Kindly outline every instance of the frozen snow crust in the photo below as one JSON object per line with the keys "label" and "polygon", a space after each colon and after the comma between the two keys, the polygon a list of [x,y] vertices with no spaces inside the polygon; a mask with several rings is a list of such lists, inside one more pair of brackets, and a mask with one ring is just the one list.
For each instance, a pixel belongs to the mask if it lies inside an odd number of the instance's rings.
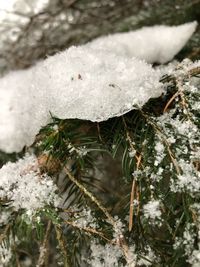
{"label": "frozen snow crust", "polygon": [[[124,34],[125,38],[118,38],[121,34],[114,34],[112,43],[114,47],[110,47],[112,36],[104,37],[83,46],[76,47],[72,47],[45,60],[26,70],[12,72],[4,77],[0,79],[0,115],[1,119],[0,128],[0,149],[8,153],[15,152],[19,152],[25,145],[29,146],[33,143],[36,135],[40,129],[51,121],[51,114],[61,119],[66,119],[75,118],[94,121],[103,121],[115,116],[119,116],[131,110],[137,106],[141,106],[147,102],[149,98],[158,97],[162,92],[161,86],[159,82],[160,72],[153,69],[150,65],[143,61],[131,56],[137,56],[149,62],[165,62],[171,59],[182,47],[194,31],[197,22],[193,22],[176,27],[158,26],[142,29],[137,31]],[[159,31],[162,38],[159,43],[158,38],[153,41],[154,37],[159,35]],[[141,37],[141,43],[139,38],[133,38],[134,34]],[[125,42],[130,49],[123,49]],[[166,41],[173,35],[171,43]],[[105,39],[105,46],[103,46],[102,39]],[[131,51],[131,43],[134,44]],[[122,39],[124,43],[120,42]],[[136,40],[138,44],[136,47]]]}

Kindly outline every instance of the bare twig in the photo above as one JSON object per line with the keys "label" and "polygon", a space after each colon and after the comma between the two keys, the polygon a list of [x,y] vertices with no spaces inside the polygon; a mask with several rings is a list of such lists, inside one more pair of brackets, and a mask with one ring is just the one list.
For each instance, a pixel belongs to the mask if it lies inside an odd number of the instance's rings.
{"label": "bare twig", "polygon": [[68,176],[71,181],[77,185],[77,187],[79,187],[83,193],[89,197],[92,201],[93,202],[97,205],[100,210],[104,213],[107,218],[109,222],[114,228],[116,227],[116,223],[114,219],[109,213],[105,207],[98,201],[96,197],[83,186],[71,173],[67,167],[65,165],[64,170]]}
{"label": "bare twig", "polygon": [[103,239],[110,243],[116,244],[116,242],[115,242],[112,240],[111,240],[108,238],[101,232],[93,228],[89,227],[81,227],[74,222],[70,221],[65,221],[65,223],[71,226],[80,230],[82,230],[90,234],[97,235]]}
{"label": "bare twig", "polygon": [[47,253],[47,246],[49,237],[51,230],[51,226],[52,224],[50,219],[48,222],[46,231],[44,239],[41,247],[40,248],[40,253],[37,266],[39,267],[43,267],[45,265],[45,261]]}
{"label": "bare twig", "polygon": [[173,153],[171,150],[170,144],[169,143],[166,139],[160,128],[141,110],[140,110],[142,114],[146,119],[149,124],[152,125],[152,126],[158,134],[158,135],[161,140],[165,145],[167,149],[168,153],[175,168],[178,175],[182,174],[181,173],[181,170]]}
{"label": "bare twig", "polygon": [[0,236],[0,245],[4,239],[5,239],[10,228],[10,224],[7,224],[3,232]]}
{"label": "bare twig", "polygon": [[71,173],[67,167],[65,165],[64,169],[70,180],[79,187],[84,194],[89,197],[91,201],[95,203],[98,207],[105,215],[107,217],[108,221],[112,226],[114,231],[117,233],[116,244],[119,246],[123,253],[127,263],[129,267],[135,267],[135,265],[133,261],[132,260],[131,253],[127,244],[124,236],[120,229],[119,230],[115,220],[114,219],[109,213],[105,207],[100,203],[98,199],[81,184]]}
{"label": "bare twig", "polygon": [[[136,182],[134,177],[133,177],[131,193],[130,198],[129,216],[129,231],[131,231],[133,226],[133,222],[134,206],[134,202],[133,204],[135,197],[135,190],[137,193],[137,197],[139,201],[139,196]],[[124,116],[122,116],[123,123],[125,128],[127,140],[128,140],[130,147],[132,151],[133,152],[137,162],[136,163],[136,170],[138,170],[140,165],[141,165],[142,155],[136,152],[136,149],[134,148],[132,140],[129,132],[128,129]]]}
{"label": "bare twig", "polygon": [[68,261],[67,247],[64,238],[63,240],[62,231],[57,225],[54,225],[56,233],[56,235],[58,242],[60,248],[64,258],[64,267],[70,267],[70,265]]}

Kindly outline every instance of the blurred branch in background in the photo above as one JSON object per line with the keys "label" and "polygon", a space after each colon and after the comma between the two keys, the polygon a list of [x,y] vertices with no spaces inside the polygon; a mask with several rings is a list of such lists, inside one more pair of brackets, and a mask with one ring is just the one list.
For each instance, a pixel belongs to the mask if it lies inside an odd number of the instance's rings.
{"label": "blurred branch in background", "polygon": [[[158,24],[164,24],[175,25],[194,20],[200,20],[200,0],[186,1],[180,0],[174,1],[168,0],[164,1],[154,0],[112,0],[108,1],[102,0],[37,0],[33,1],[29,0],[12,0],[0,2],[0,73],[13,69],[18,69],[25,68],[33,64],[37,60],[53,54],[66,48],[72,45],[82,44],[98,36],[116,32],[128,31],[139,28],[143,26]],[[195,59],[200,55],[200,51],[198,47],[198,42],[200,38],[199,28],[192,40],[183,52],[185,52],[184,56],[188,56]]]}

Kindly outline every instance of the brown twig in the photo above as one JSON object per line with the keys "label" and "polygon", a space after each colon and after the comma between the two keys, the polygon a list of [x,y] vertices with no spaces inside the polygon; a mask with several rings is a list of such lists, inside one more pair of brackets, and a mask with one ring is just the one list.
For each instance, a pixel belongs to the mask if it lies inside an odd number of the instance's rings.
{"label": "brown twig", "polygon": [[104,213],[107,218],[108,222],[112,225],[114,231],[117,233],[116,244],[118,244],[123,253],[125,258],[128,265],[128,266],[133,267],[135,266],[133,262],[132,261],[131,254],[129,248],[127,244],[124,236],[120,229],[118,229],[116,222],[112,216],[111,216],[107,210],[94,195],[90,192],[74,177],[66,166],[65,165],[64,170],[69,178],[86,196],[90,198],[90,200],[96,204],[100,210]]}
{"label": "brown twig", "polygon": [[71,173],[67,167],[65,165],[64,170],[71,181],[76,184],[78,188],[82,190],[81,191],[91,199],[105,215],[107,218],[110,224],[114,227],[116,226],[116,223],[114,219],[109,213],[105,207],[98,201],[96,197],[83,186]]}
{"label": "brown twig", "polygon": [[[139,197],[137,185],[134,176],[133,178],[131,193],[130,198],[129,216],[129,231],[131,231],[133,226],[133,222],[134,206],[135,192],[137,195],[137,197],[139,201],[138,195]],[[124,116],[122,116],[123,123],[125,128],[126,134],[127,139],[129,143],[131,150],[135,153],[134,157],[135,156],[137,162],[136,163],[136,169],[138,170],[141,163],[142,157],[142,155],[136,152],[136,149],[134,148],[132,140],[129,132],[128,129]],[[140,210],[137,210],[137,214],[139,211]]]}
{"label": "brown twig", "polygon": [[[135,194],[138,202],[139,202],[139,193],[135,178],[133,177],[132,187],[130,199],[129,217],[129,231],[131,231],[133,226],[133,221],[134,207],[134,203],[133,203],[135,199]],[[141,153],[138,157],[136,165],[136,170],[138,170],[141,163],[142,157]],[[137,209],[137,215],[139,212],[139,205]]]}
{"label": "brown twig", "polygon": [[45,264],[46,257],[47,253],[47,245],[49,237],[51,231],[51,227],[52,223],[50,219],[48,222],[46,231],[44,239],[41,247],[40,248],[40,253],[37,266],[39,267],[43,267]]}
{"label": "brown twig", "polygon": [[8,232],[10,228],[10,224],[7,224],[3,232],[0,236],[0,244],[1,244],[3,240],[4,240],[7,235]]}
{"label": "brown twig", "polygon": [[163,112],[165,113],[168,109],[168,108],[174,100],[179,94],[178,90],[169,100],[165,106]]}
{"label": "brown twig", "polygon": [[104,143],[101,135],[100,126],[98,122],[97,123],[97,129],[98,135],[100,142]]}
{"label": "brown twig", "polygon": [[56,233],[56,235],[58,242],[60,248],[64,258],[64,267],[70,267],[70,265],[68,261],[67,247],[65,241],[62,236],[62,230],[56,225],[54,225]]}
{"label": "brown twig", "polygon": [[149,124],[152,125],[152,126],[158,134],[158,136],[165,145],[167,149],[168,153],[175,168],[178,175],[182,174],[181,173],[181,170],[173,153],[171,150],[169,142],[167,141],[163,133],[162,132],[162,131],[155,123],[151,121],[149,117],[141,110],[140,110],[142,114],[146,119]]}
{"label": "brown twig", "polygon": [[103,239],[110,243],[114,244],[117,242],[115,242],[112,240],[111,240],[108,238],[101,232],[93,228],[89,227],[81,227],[74,222],[70,221],[65,221],[65,223],[77,229],[82,230],[90,234],[97,235]]}

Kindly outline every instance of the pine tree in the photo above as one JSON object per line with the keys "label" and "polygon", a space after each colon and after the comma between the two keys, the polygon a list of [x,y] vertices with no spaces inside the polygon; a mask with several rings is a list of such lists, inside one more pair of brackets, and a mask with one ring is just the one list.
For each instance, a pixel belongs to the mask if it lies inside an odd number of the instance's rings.
{"label": "pine tree", "polygon": [[[98,266],[113,267],[127,266],[180,267],[187,266],[198,267],[200,263],[200,176],[199,172],[200,140],[200,74],[199,25],[190,40],[170,63],[162,64],[157,61],[147,73],[153,72],[151,96],[141,105],[137,103],[127,111],[105,120],[61,119],[53,113],[48,114],[50,123],[42,127],[32,143],[21,149],[9,150],[10,142],[2,144],[0,139],[0,217],[0,266],[60,266],[71,267]],[[98,36],[116,32],[125,32],[156,24],[177,25],[199,19],[200,1],[49,1],[48,5],[37,13],[27,12],[28,23],[21,27],[20,34],[14,44],[7,38],[1,46],[1,73],[5,75],[0,81],[0,103],[4,103],[4,88],[10,84],[6,71],[30,66],[37,60],[75,44],[82,44]],[[37,31],[45,21],[51,23],[57,22],[55,30],[41,28],[41,37],[37,40]],[[10,127],[12,123],[2,118],[1,135]],[[84,80],[81,73],[76,77],[70,77],[70,82]],[[157,82],[162,89],[163,94],[155,95]],[[82,53],[81,47],[69,49],[73,53]],[[38,74],[45,74],[35,68],[34,77],[37,83]],[[62,38],[64,26],[68,24],[67,35]],[[39,117],[33,115],[30,128]],[[110,89],[116,89],[116,83],[110,83]],[[0,108],[0,115],[4,112],[3,104]],[[22,145],[27,136],[23,132]],[[27,38],[32,35],[31,40],[29,45]],[[22,76],[28,72],[21,70]],[[105,56],[99,52],[99,58]],[[104,24],[99,29],[99,22]],[[143,76],[149,83],[148,76]],[[18,128],[15,136],[19,136]],[[13,121],[14,128],[17,121]],[[89,51],[86,58],[90,56]]]}

